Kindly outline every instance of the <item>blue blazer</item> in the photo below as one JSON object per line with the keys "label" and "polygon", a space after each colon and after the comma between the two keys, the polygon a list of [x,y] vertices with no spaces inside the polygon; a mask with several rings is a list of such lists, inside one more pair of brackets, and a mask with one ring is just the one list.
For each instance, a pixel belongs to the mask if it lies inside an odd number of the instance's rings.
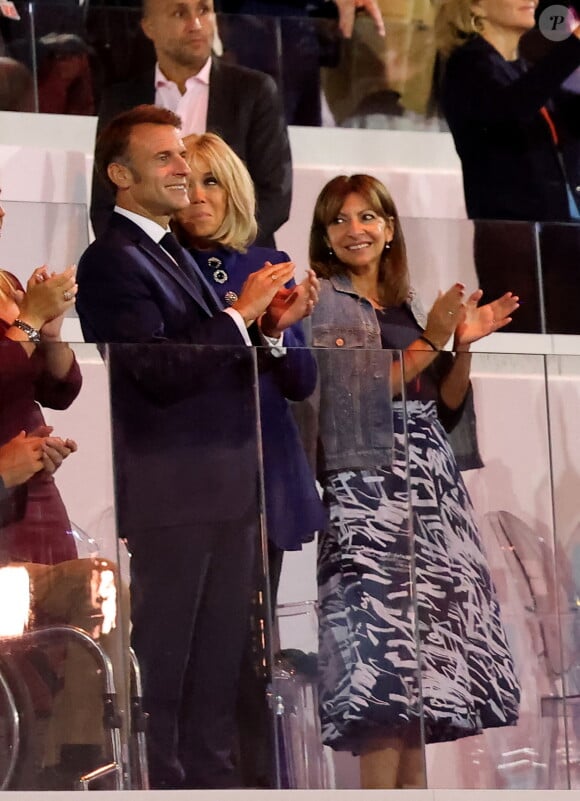
{"label": "blue blazer", "polygon": [[[316,362],[305,343],[304,331],[299,323],[284,332],[285,356],[276,358],[264,347],[258,353],[259,393],[265,499],[268,537],[282,550],[295,550],[301,548],[301,543],[312,539],[315,531],[326,525],[326,512],[316,489],[312,472],[305,455],[288,401],[302,401],[311,395],[316,385]],[[253,246],[244,254],[223,248],[213,251],[190,250],[208,282],[224,302],[227,292],[239,293],[248,275],[260,268],[268,261],[274,264],[291,260],[286,253],[268,248]],[[217,274],[222,283],[213,279],[217,267],[222,272]]]}

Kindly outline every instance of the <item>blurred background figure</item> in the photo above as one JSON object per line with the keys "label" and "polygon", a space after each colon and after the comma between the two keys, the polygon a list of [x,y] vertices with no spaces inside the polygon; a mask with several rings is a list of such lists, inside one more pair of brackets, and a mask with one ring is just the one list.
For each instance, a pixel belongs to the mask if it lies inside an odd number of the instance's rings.
{"label": "blurred background figure", "polygon": [[266,72],[274,78],[282,95],[287,124],[320,126],[322,122],[321,95],[321,67],[332,67],[338,63],[342,37],[351,38],[358,10],[367,20],[378,37],[384,36],[384,27],[379,3],[375,0],[338,0],[334,2],[311,2],[304,0],[287,0],[283,2],[268,0],[218,0],[216,8],[223,13],[220,20],[220,33],[225,59]]}
{"label": "blurred background figure", "polygon": [[7,56],[0,56],[0,111],[9,111],[31,112],[36,111],[34,92],[34,82],[30,70],[21,62]]}
{"label": "blurred background figure", "polygon": [[268,74],[275,80],[281,96],[287,125],[309,125],[318,126],[322,125],[320,82],[320,72],[322,53],[316,21],[307,16],[305,9],[291,3],[245,2],[223,0],[218,5],[219,10],[226,12],[220,16],[219,27],[220,37],[224,51],[223,57],[225,61],[259,70]]}
{"label": "blurred background figure", "polygon": [[338,63],[323,70],[323,86],[326,99],[337,125],[362,128],[416,128],[439,125],[434,110],[432,88],[436,54],[433,26],[434,10],[429,0],[378,0],[378,6],[386,28],[386,33],[383,37],[366,15],[356,15],[352,38],[340,41]]}
{"label": "blurred background figure", "polygon": [[484,298],[494,297],[517,285],[523,299],[522,314],[510,330],[539,331],[545,324],[549,332],[578,333],[580,325],[571,297],[580,303],[580,281],[576,267],[580,250],[580,233],[576,226],[541,225],[537,252],[535,228],[525,223],[518,226],[494,221],[569,222],[580,221],[580,96],[562,85],[580,65],[580,27],[571,20],[569,36],[555,43],[532,67],[519,55],[521,37],[533,28],[535,3],[522,4],[517,0],[478,0],[442,0],[437,7],[436,27],[438,46],[445,59],[441,89],[441,106],[449,124],[462,165],[465,200],[469,217],[477,221],[475,228],[475,262]]}
{"label": "blurred background figure", "polygon": [[93,90],[93,82],[89,57],[89,48],[80,36],[70,33],[51,33],[40,38],[37,45],[39,111],[46,113],[93,115],[96,111]]}
{"label": "blurred background figure", "polygon": [[[273,246],[275,231],[288,219],[291,199],[292,175],[290,148],[279,95],[272,79],[265,74],[223,61],[212,51],[216,34],[216,18],[212,0],[146,0],[143,4],[142,30],[154,47],[156,62],[125,83],[111,87],[104,95],[99,111],[98,132],[117,114],[141,104],[156,104],[177,113],[183,121],[183,134],[211,131],[219,134],[246,164],[255,186],[257,198],[258,243],[265,246]],[[113,207],[113,194],[94,178],[91,205],[91,220],[96,234],[101,233],[109,222]]]}

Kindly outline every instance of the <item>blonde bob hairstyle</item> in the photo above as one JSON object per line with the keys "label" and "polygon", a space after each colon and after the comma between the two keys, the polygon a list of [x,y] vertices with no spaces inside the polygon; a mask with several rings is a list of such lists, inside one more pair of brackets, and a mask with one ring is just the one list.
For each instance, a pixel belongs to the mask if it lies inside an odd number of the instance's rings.
{"label": "blonde bob hairstyle", "polygon": [[401,225],[395,204],[388,190],[377,178],[364,174],[355,174],[350,176],[339,175],[326,184],[320,193],[316,202],[310,234],[309,251],[310,265],[319,277],[328,278],[338,275],[349,275],[348,267],[340,261],[330,247],[327,234],[328,227],[338,216],[346,198],[351,194],[359,194],[368,204],[368,208],[393,226],[393,236],[390,249],[384,250],[379,269],[380,300],[387,305],[400,305],[408,299],[410,287],[405,243]]}
{"label": "blonde bob hairstyle", "polygon": [[436,12],[434,24],[436,47],[443,56],[448,57],[455,49],[482,32],[483,26],[481,18],[473,12],[473,4],[471,0],[436,0]]}
{"label": "blonde bob hairstyle", "polygon": [[[200,135],[194,134],[185,137],[183,141],[186,148],[186,159],[189,165],[196,169],[209,170],[226,193],[226,212],[222,222],[212,236],[212,242],[243,253],[255,239],[257,234],[257,225],[255,217],[256,203],[253,182],[245,165],[230,147],[215,133],[205,133]],[[174,223],[177,234],[191,241],[194,236],[177,219]]]}

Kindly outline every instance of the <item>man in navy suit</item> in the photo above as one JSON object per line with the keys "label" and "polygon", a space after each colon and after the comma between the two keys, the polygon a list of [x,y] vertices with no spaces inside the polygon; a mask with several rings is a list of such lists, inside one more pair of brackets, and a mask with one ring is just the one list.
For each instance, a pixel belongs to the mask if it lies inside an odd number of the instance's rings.
{"label": "man in navy suit", "polygon": [[[155,104],[172,110],[181,117],[183,135],[208,131],[219,134],[246,164],[256,187],[258,232],[257,245],[274,246],[274,232],[289,218],[292,184],[291,153],[280,99],[273,78],[260,72],[224,62],[212,54],[216,24],[212,0],[143,0],[142,29],[155,48],[156,66],[126,83],[114,86],[104,95],[99,112],[98,132],[113,117],[140,104]],[[94,180],[91,204],[91,220],[96,235],[103,230],[111,213],[114,197],[99,181]]]}
{"label": "man in navy suit", "polygon": [[[235,735],[234,715],[240,661],[247,632],[259,504],[259,483],[254,351],[247,345],[268,334],[255,323],[267,308],[269,321],[278,314],[273,299],[293,275],[293,264],[268,265],[250,275],[233,307],[224,309],[192,259],[168,232],[169,216],[188,205],[187,182],[189,172],[176,114],[156,106],[140,106],[115,118],[102,132],[96,147],[96,169],[116,188],[116,207],[107,228],[87,249],[79,261],[77,305],[85,340],[109,344],[106,349],[110,373],[118,528],[131,550],[133,644],[143,669],[145,710],[151,715],[148,736],[151,783],[154,788],[232,787],[238,783],[232,752]],[[282,318],[272,321],[279,331],[309,313],[317,297],[314,278],[293,292]]]}

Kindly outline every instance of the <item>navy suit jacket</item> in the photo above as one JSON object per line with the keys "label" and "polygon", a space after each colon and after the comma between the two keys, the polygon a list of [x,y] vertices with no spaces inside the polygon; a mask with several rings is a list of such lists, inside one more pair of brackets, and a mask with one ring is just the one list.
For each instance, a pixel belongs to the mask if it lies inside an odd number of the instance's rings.
{"label": "navy suit jacket", "polygon": [[[274,244],[273,234],[289,218],[292,189],[292,165],[288,136],[277,88],[272,78],[260,72],[239,66],[226,64],[213,56],[210,77],[207,130],[220,135],[245,163],[255,184],[257,203],[257,217],[259,228],[258,243],[269,246]],[[154,69],[133,80],[114,86],[104,95],[99,113],[97,133],[115,116],[140,104],[151,104],[155,103]],[[114,205],[114,196],[96,174],[92,178],[91,219],[96,236],[105,229]]]}
{"label": "navy suit jacket", "polygon": [[[562,83],[580,63],[580,40],[573,36],[555,44],[547,55],[527,70],[524,62],[508,62],[482,37],[476,36],[451,54],[446,67],[442,87],[442,105],[462,163],[465,199],[469,217],[473,219],[505,219],[539,221],[565,221],[571,219],[562,164],[565,168],[569,185],[580,205],[580,96],[560,89]],[[546,105],[553,119],[560,141],[561,163],[547,123],[539,110]]]}
{"label": "navy suit jacket", "polygon": [[[79,261],[77,308],[86,341],[111,344],[106,349],[109,367],[119,533],[134,542],[147,531],[154,537],[170,527],[241,520],[253,514],[258,520],[259,494],[257,396],[254,350],[246,346],[233,318],[219,310],[217,297],[208,303],[167,254],[138,226],[121,215],[113,214],[108,229],[90,245]],[[207,346],[197,350],[192,344]]]}

